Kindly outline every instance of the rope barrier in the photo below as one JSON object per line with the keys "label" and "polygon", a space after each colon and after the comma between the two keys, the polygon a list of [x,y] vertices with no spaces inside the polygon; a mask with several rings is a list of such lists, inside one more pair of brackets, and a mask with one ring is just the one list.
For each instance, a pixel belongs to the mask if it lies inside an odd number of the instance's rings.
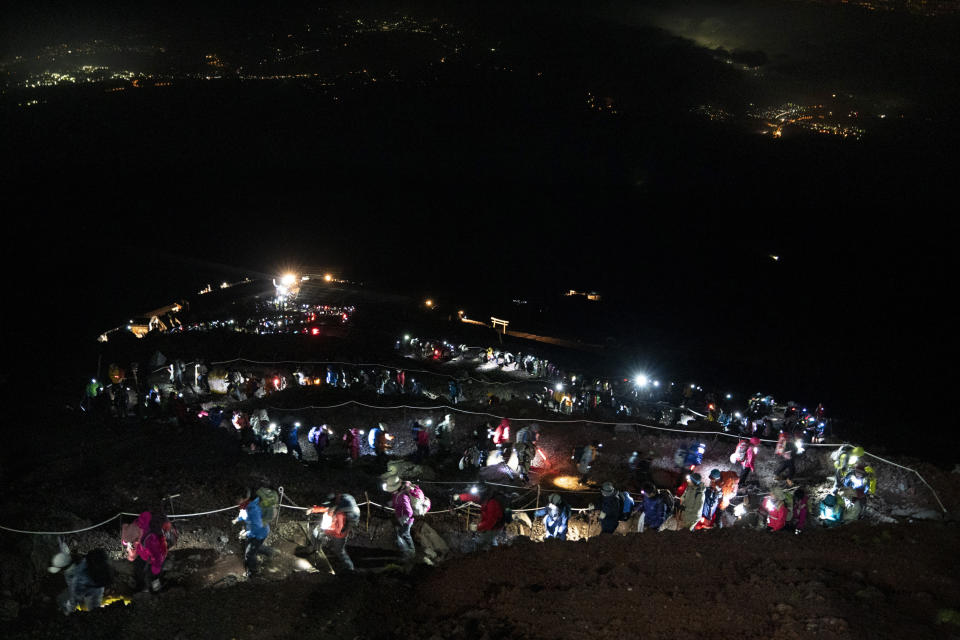
{"label": "rope barrier", "polygon": [[0,525],[0,529],[16,533],[35,535],[63,535],[79,533],[94,529],[104,525],[124,515],[123,513],[118,513],[104,521],[94,525],[80,529],[69,531],[39,531],[21,530]]}

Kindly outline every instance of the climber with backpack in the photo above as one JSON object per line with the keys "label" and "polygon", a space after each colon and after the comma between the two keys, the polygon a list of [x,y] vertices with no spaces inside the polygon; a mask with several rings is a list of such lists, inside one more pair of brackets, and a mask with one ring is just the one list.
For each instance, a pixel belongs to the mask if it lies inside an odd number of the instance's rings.
{"label": "climber with backpack", "polygon": [[351,573],[356,572],[353,563],[346,551],[346,539],[360,520],[360,510],[354,497],[347,493],[339,494],[329,493],[320,504],[306,509],[307,515],[322,514],[320,522],[311,528],[316,545],[327,546],[338,559],[346,570]]}
{"label": "climber with backpack", "polygon": [[742,468],[739,479],[739,485],[741,488],[745,487],[745,482],[751,471],[755,471],[755,457],[759,450],[759,446],[761,442],[758,437],[751,437],[749,441],[743,440],[739,441],[735,451],[730,457],[731,464],[740,464]]}
{"label": "climber with backpack", "polygon": [[239,537],[244,543],[244,577],[249,577],[256,574],[258,570],[257,555],[261,553],[263,545],[270,532],[269,522],[276,514],[279,502],[279,495],[273,490],[265,487],[258,489],[247,488],[244,493],[239,503],[240,510],[237,518],[233,520],[233,524],[244,523],[244,528]]}
{"label": "climber with backpack", "polygon": [[604,482],[601,489],[601,532],[605,534],[611,534],[615,532],[620,522],[628,520],[632,514],[635,505],[635,501],[626,490],[617,491],[611,482]]}
{"label": "climber with backpack", "polygon": [[[485,549],[491,546],[497,546],[499,536],[504,530],[506,524],[512,522],[512,512],[509,499],[502,492],[495,492],[482,502],[480,514],[480,523],[470,523],[470,530],[479,534],[478,541],[478,549]],[[476,501],[478,496],[474,493],[469,492],[456,495],[452,498],[455,503]]]}
{"label": "climber with backpack", "polygon": [[391,503],[394,513],[397,545],[407,559],[412,559],[416,551],[411,532],[415,517],[425,515],[430,509],[430,501],[419,487],[408,481],[402,481],[398,476],[394,475],[386,478],[383,483],[384,490],[393,493]]}
{"label": "climber with backpack", "polygon": [[[149,587],[150,593],[157,593],[161,587],[160,578],[169,547],[164,530],[169,521],[166,516],[145,511],[138,516],[135,524],[140,533],[139,537],[133,547],[135,552],[134,567],[135,587],[137,591],[146,591]],[[128,529],[125,535],[130,535],[132,529]],[[173,528],[168,525],[167,529]]]}

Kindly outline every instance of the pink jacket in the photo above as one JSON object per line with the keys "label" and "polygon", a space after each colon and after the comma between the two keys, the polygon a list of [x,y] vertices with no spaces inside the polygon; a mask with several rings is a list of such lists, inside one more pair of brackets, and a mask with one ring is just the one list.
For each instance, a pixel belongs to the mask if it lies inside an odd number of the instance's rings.
{"label": "pink jacket", "polygon": [[406,490],[402,490],[394,493],[392,500],[392,506],[394,510],[394,515],[398,523],[402,525],[412,523],[414,519],[413,512],[410,500],[410,496]]}
{"label": "pink jacket", "polygon": [[163,534],[149,533],[149,525],[151,520],[151,516],[150,512],[142,512],[138,518],[137,525],[145,532],[136,546],[137,555],[151,566],[152,575],[160,575],[168,551],[166,541]]}
{"label": "pink jacket", "polygon": [[754,464],[755,454],[754,450],[754,446],[748,444],[743,465],[744,468],[748,468],[753,471],[755,471]]}

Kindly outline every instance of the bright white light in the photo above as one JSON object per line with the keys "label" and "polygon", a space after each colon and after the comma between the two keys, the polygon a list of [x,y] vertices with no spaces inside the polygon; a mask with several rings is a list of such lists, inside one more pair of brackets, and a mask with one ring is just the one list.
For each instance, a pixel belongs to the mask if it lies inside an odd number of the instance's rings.
{"label": "bright white light", "polygon": [[740,517],[746,513],[746,511],[745,507],[741,504],[740,505],[736,505],[734,511],[734,515],[739,518]]}
{"label": "bright white light", "polygon": [[858,460],[859,459],[858,456],[851,456],[849,460],[849,464],[851,465],[856,464],[856,463]]}
{"label": "bright white light", "polygon": [[563,386],[561,383],[557,383],[555,386],[555,390],[557,391],[561,391],[563,390]]}
{"label": "bright white light", "polygon": [[294,425],[296,427],[300,427],[301,425],[301,423],[299,422],[295,422]]}
{"label": "bright white light", "polygon": [[795,443],[796,447],[796,450],[798,454],[802,454],[804,451],[803,442],[801,439],[797,439]]}
{"label": "bright white light", "polygon": [[640,374],[635,377],[635,382],[638,387],[646,387],[649,382],[649,380],[647,376],[643,374]]}
{"label": "bright white light", "polygon": [[425,422],[426,426],[430,426],[433,424],[431,419],[427,419]]}
{"label": "bright white light", "polygon": [[653,380],[653,385],[654,387],[658,387],[660,386],[660,382],[655,380],[654,382]]}
{"label": "bright white light", "polygon": [[741,419],[741,415],[739,411],[738,411],[734,413],[734,417],[739,419],[740,417]]}
{"label": "bright white light", "polygon": [[691,389],[695,389],[696,387],[696,385],[695,384],[691,384],[690,387]]}
{"label": "bright white light", "polygon": [[469,492],[474,495],[477,495],[479,492],[478,486],[474,485],[470,487]]}
{"label": "bright white light", "polygon": [[295,275],[291,273],[286,273],[288,274],[283,275],[281,279],[281,284],[287,287],[289,287],[296,283],[297,279]]}
{"label": "bright white light", "polygon": [[323,530],[327,530],[331,528],[333,520],[329,513],[330,512],[324,512],[321,519],[320,528]]}
{"label": "bright white light", "polygon": [[408,335],[404,335],[404,339],[405,341],[409,341],[410,340],[410,336]]}
{"label": "bright white light", "polygon": [[732,394],[728,393],[729,394],[726,394],[725,398],[729,400],[730,399],[732,399]]}

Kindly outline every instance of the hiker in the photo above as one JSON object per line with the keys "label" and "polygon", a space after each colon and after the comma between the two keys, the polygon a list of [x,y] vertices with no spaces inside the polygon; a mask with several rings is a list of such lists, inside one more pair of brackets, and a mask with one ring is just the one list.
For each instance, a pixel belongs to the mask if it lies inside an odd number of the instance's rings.
{"label": "hiker", "polygon": [[510,422],[508,418],[503,418],[496,428],[492,433],[492,440],[495,446],[499,449],[504,447],[502,446],[510,441]]}
{"label": "hiker", "polygon": [[574,457],[577,462],[577,468],[580,475],[578,484],[587,486],[589,473],[599,454],[600,443],[595,440],[592,444],[581,448],[575,451]]}
{"label": "hiker", "polygon": [[307,514],[324,514],[319,524],[312,529],[316,544],[327,547],[349,573],[355,572],[355,567],[346,550],[346,544],[347,538],[359,521],[360,515],[360,510],[354,497],[349,494],[339,494],[329,493],[320,504],[306,509]]}
{"label": "hiker", "polygon": [[760,440],[757,436],[749,438],[749,442],[745,440],[740,440],[735,451],[731,456],[731,462],[735,464],[740,464],[742,468],[739,478],[739,484],[740,488],[745,487],[745,482],[751,471],[755,471],[755,457],[759,450]]}
{"label": "hiker", "polygon": [[620,522],[629,519],[635,505],[634,501],[627,491],[617,491],[611,482],[604,482],[601,489],[601,517],[600,522],[602,534],[611,534],[615,532]]}
{"label": "hiker", "polygon": [[796,490],[794,495],[793,514],[792,520],[795,534],[799,534],[805,528],[808,515],[808,508],[806,491],[801,487]]}
{"label": "hiker", "polygon": [[303,452],[299,440],[299,431],[301,424],[300,422],[294,422],[293,425],[287,427],[285,431],[284,438],[288,454],[294,456],[298,460],[303,461]]}
{"label": "hiker", "polygon": [[672,518],[667,521],[661,530],[692,530],[701,516],[705,498],[701,477],[699,473],[688,474],[686,482],[682,487],[683,492],[677,509]]}
{"label": "hiker", "polygon": [[777,532],[785,529],[789,515],[793,516],[788,510],[785,500],[785,495],[782,488],[776,487],[772,492],[764,501],[764,506],[767,512],[767,522],[766,527],[768,531]]}
{"label": "hiker", "polygon": [[356,462],[359,458],[361,447],[361,431],[355,428],[349,428],[342,438],[342,440],[348,443],[349,451],[349,460],[352,462]]}
{"label": "hiker", "polygon": [[408,481],[403,481],[397,476],[391,476],[386,479],[383,486],[385,490],[393,494],[391,505],[394,511],[397,544],[406,558],[411,559],[415,554],[415,546],[410,532],[416,516],[425,514],[430,509],[430,502],[419,487]]}
{"label": "hiker", "polygon": [[637,528],[638,532],[643,532],[647,527],[655,531],[663,525],[670,513],[673,501],[669,496],[665,497],[662,492],[658,491],[652,482],[646,482],[641,489],[642,497],[642,510]]}
{"label": "hiker", "polygon": [[[247,488],[239,503],[240,511],[233,524],[244,523],[244,530],[240,533],[240,537],[244,542],[244,577],[247,578],[258,573],[258,564],[257,557],[270,531],[269,521],[271,513],[265,513],[266,507],[275,508],[278,501],[274,502],[273,498],[277,494],[271,489],[262,488],[258,490]],[[273,505],[264,505],[263,502],[273,502]]]}
{"label": "hiker", "polygon": [[521,443],[535,446],[539,440],[541,428],[536,424],[526,426],[517,431],[515,435],[515,443]]}
{"label": "hiker", "polygon": [[414,459],[418,464],[429,458],[430,452],[430,434],[428,429],[423,426],[420,422],[415,420],[412,426],[412,432],[415,438],[417,450]]}
{"label": "hiker", "polygon": [[[107,553],[103,548],[97,548],[90,551],[83,560],[66,568],[64,574],[67,588],[57,599],[59,607],[65,615],[69,615],[80,607],[87,612],[102,606],[104,589],[112,583],[113,573]],[[65,554],[61,551],[54,559],[54,565],[50,568],[50,572],[59,572],[70,560],[69,552]]]}
{"label": "hiker", "polygon": [[[795,459],[798,454],[798,450],[796,444],[796,440],[792,438],[788,438],[782,443],[782,447],[778,441],[777,454],[783,458],[775,469],[774,474],[776,478],[781,480],[792,479],[796,472]],[[781,436],[786,435],[782,431]]]}
{"label": "hiker", "polygon": [[134,560],[134,567],[135,587],[137,591],[144,591],[148,589],[153,593],[157,593],[161,587],[160,579],[163,567],[168,551],[168,546],[164,531],[164,525],[167,521],[165,517],[159,514],[154,514],[149,511],[144,511],[138,516],[135,525],[142,532],[137,541],[133,546],[136,556]]}
{"label": "hiker", "polygon": [[452,442],[452,434],[455,424],[454,418],[452,414],[446,414],[443,420],[436,425],[435,430],[435,434],[440,455],[446,455],[450,453]]}
{"label": "hiker", "polygon": [[819,519],[822,526],[829,528],[839,527],[842,523],[843,509],[842,505],[838,504],[837,497],[833,494],[829,494],[820,502],[820,508]]}
{"label": "hiker", "polygon": [[325,423],[324,425],[316,426],[312,427],[308,433],[308,441],[313,445],[318,461],[321,460],[323,451],[329,445],[329,438],[330,430]]}
{"label": "hiker", "polygon": [[[470,523],[470,530],[479,534],[478,541],[478,549],[485,549],[498,544],[498,537],[503,532],[508,516],[507,499],[502,493],[496,492],[481,503],[480,523]],[[468,492],[456,495],[453,497],[454,503],[476,501],[477,496],[473,493]]]}
{"label": "hiker", "polygon": [[529,482],[529,474],[535,454],[535,450],[534,445],[520,442],[514,445],[514,450],[517,456],[517,469],[519,476],[523,482]]}
{"label": "hiker", "polygon": [[848,444],[844,444],[831,454],[831,458],[834,462],[835,473],[834,482],[834,488],[840,487],[842,481],[850,471],[854,469],[859,462],[865,456],[865,450],[860,446],[853,447]]}
{"label": "hiker", "polygon": [[393,440],[393,436],[389,435],[386,431],[384,423],[380,423],[375,437],[374,446],[378,467],[385,470],[387,466],[387,450],[392,447],[391,441]]}
{"label": "hiker", "polygon": [[548,505],[535,511],[533,515],[537,518],[542,517],[545,529],[544,539],[551,539],[566,540],[567,536],[568,524],[571,513],[571,507],[563,500],[559,494],[553,493],[548,498]]}
{"label": "hiker", "polygon": [[721,478],[721,472],[717,469],[713,469],[710,473],[704,489],[704,501],[701,516],[695,525],[694,530],[708,529],[712,528],[716,524],[717,518],[719,512],[718,508],[722,499],[722,490],[719,485]]}
{"label": "hiker", "polygon": [[876,490],[876,478],[872,467],[857,466],[846,474],[842,483],[842,487],[853,489],[863,495],[873,494]]}

